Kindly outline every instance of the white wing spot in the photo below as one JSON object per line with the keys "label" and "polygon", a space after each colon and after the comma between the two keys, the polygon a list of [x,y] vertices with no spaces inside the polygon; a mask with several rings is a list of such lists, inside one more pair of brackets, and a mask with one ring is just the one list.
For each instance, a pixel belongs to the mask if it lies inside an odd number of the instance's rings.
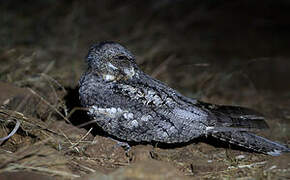
{"label": "white wing spot", "polygon": [[126,119],[133,119],[133,115],[134,117],[133,113],[129,113],[127,112],[123,114],[123,117]]}
{"label": "white wing spot", "polygon": [[97,114],[102,114],[108,116],[112,118],[115,118],[119,116],[125,112],[120,108],[114,108],[116,107],[108,108],[100,108],[96,106],[93,106],[90,108],[88,113],[92,115]]}
{"label": "white wing spot", "polygon": [[131,123],[133,127],[138,127],[139,124],[138,124],[137,120],[133,120]]}
{"label": "white wing spot", "polygon": [[141,121],[145,121],[145,122],[151,119],[152,117],[149,115],[144,115],[141,117]]}
{"label": "white wing spot", "polygon": [[206,127],[206,131],[209,131],[215,128],[216,127],[209,126],[211,127]]}
{"label": "white wing spot", "polygon": [[110,74],[104,74],[103,77],[105,80],[110,81],[115,80],[115,76],[114,76]]}

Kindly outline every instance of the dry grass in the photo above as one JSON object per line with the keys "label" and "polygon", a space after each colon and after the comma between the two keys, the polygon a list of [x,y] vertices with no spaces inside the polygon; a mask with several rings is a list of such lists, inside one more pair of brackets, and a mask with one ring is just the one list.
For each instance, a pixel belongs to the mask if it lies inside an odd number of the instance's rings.
{"label": "dry grass", "polygon": [[[71,95],[75,93],[78,80],[85,68],[83,60],[90,43],[106,40],[118,41],[127,46],[137,57],[137,62],[146,72],[176,88],[186,95],[215,103],[238,104],[258,109],[268,117],[272,129],[263,135],[284,142],[290,143],[289,119],[290,109],[288,76],[290,67],[288,45],[290,37],[282,31],[278,35],[274,29],[270,37],[263,29],[265,25],[257,23],[253,29],[245,20],[248,16],[237,10],[241,3],[237,2],[223,4],[177,1],[163,1],[167,4],[136,2],[101,1],[97,3],[89,1],[73,1],[72,3],[59,1],[38,1],[19,9],[8,3],[4,3],[0,10],[1,42],[0,55],[0,81],[9,84],[1,84],[0,93],[1,106],[0,111],[0,137],[6,137],[20,121],[20,126],[15,134],[0,146],[0,172],[15,171],[35,171],[62,179],[71,179],[95,172],[109,173],[115,170],[149,158],[161,162],[169,162],[182,175],[186,175],[190,178],[227,179],[237,178],[276,179],[290,178],[289,155],[275,158],[258,154],[210,146],[202,143],[171,149],[161,149],[157,147],[148,150],[142,145],[135,146],[128,156],[121,148],[115,148],[115,142],[106,137],[94,126],[88,126],[89,122],[82,116],[86,109],[78,107],[77,96]],[[261,16],[251,16],[252,22],[260,22]],[[158,170],[161,165],[157,163],[151,166]],[[273,23],[276,16],[266,21]],[[137,153],[144,149],[145,156]]]}

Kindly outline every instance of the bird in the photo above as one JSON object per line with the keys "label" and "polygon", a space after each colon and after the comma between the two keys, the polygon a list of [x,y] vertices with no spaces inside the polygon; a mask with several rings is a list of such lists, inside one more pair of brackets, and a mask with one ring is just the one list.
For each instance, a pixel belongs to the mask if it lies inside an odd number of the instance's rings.
{"label": "bird", "polygon": [[135,56],[124,46],[111,40],[92,44],[85,59],[87,65],[87,69],[82,75],[79,81],[79,98],[81,105],[87,109],[88,116],[100,127],[108,134],[114,138],[125,142],[146,143],[159,143],[172,144],[185,143],[202,137],[209,138],[239,147],[251,151],[270,155],[277,156],[284,152],[289,152],[290,150],[287,146],[254,134],[252,131],[256,129],[265,129],[269,128],[262,114],[251,109],[244,107],[212,104],[182,95],[181,93],[147,74],[137,65]]}

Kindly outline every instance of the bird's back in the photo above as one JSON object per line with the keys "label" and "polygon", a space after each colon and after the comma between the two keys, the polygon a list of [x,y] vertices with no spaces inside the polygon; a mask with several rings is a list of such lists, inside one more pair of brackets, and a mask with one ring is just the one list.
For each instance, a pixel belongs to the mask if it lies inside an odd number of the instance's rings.
{"label": "bird's back", "polygon": [[186,97],[187,101],[182,100],[184,97],[174,90],[153,79],[149,79],[142,81],[121,81],[117,82],[111,81],[105,81],[97,75],[92,73],[87,73],[80,79],[80,99],[82,104],[90,109],[89,115],[92,116],[101,127],[110,134],[124,140],[135,141],[155,141],[167,143],[186,142],[202,135],[206,132],[207,114],[200,108],[192,105],[195,101]]}

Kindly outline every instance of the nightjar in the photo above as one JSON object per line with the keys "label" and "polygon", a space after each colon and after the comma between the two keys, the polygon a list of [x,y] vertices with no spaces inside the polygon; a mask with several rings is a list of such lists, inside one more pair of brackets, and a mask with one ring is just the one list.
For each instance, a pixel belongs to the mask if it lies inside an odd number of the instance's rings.
{"label": "nightjar", "polygon": [[275,156],[290,150],[287,146],[277,143],[256,135],[250,132],[251,130],[268,128],[263,116],[259,113],[247,108],[242,107],[218,105],[202,102],[198,100],[186,97],[168,86],[144,73],[136,64],[134,55],[122,45],[114,42],[101,42],[91,46],[86,59],[88,67],[87,71],[83,74],[79,82],[79,96],[82,106],[88,108],[88,115],[106,132],[117,139],[125,141],[142,142],[181,143],[187,142],[199,137],[210,137],[254,151]]}

